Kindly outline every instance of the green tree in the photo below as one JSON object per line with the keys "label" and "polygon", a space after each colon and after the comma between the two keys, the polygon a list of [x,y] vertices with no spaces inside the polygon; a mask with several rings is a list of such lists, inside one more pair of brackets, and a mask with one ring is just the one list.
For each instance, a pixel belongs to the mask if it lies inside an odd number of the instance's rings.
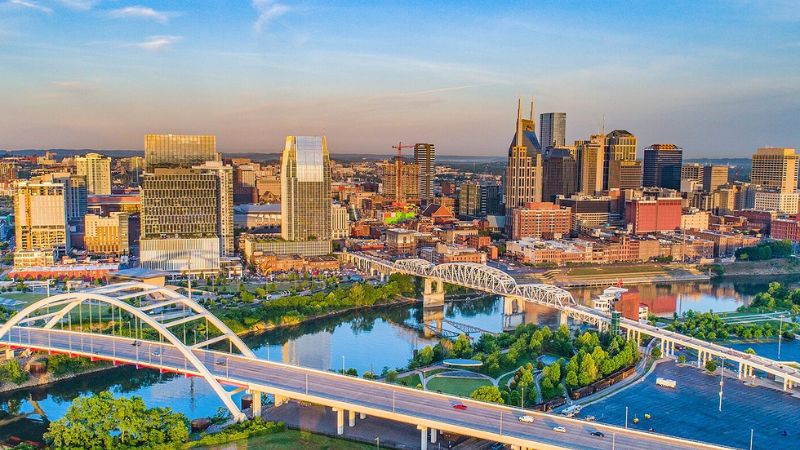
{"label": "green tree", "polygon": [[481,386],[475,390],[470,394],[470,398],[480,401],[493,403],[504,404],[504,400],[500,391],[496,386]]}
{"label": "green tree", "polygon": [[705,364],[705,369],[709,372],[713,372],[716,370],[717,366],[716,362],[712,359],[709,359]]}
{"label": "green tree", "polygon": [[686,356],[684,355],[679,355],[678,360],[679,363],[684,364],[686,361]]}
{"label": "green tree", "polygon": [[110,392],[105,391],[90,397],[81,397],[73,401],[66,413],[61,419],[51,423],[44,437],[48,444],[55,448],[65,448],[70,449],[85,448],[94,450],[130,447],[174,447],[188,441],[188,422],[185,416],[174,412],[169,408],[146,408],[141,397],[123,398],[114,398]]}
{"label": "green tree", "polygon": [[662,353],[660,347],[654,347],[650,355],[657,359],[660,358]]}

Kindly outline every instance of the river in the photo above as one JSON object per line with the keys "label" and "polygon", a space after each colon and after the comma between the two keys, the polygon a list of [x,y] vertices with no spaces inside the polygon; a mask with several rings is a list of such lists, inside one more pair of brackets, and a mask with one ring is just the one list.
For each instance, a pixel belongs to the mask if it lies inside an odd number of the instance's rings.
{"label": "river", "polygon": [[[556,315],[541,308],[526,306],[523,311],[510,311],[500,298],[486,298],[478,301],[448,303],[444,309],[431,311],[414,305],[393,306],[355,312],[310,322],[296,327],[271,331],[244,339],[259,357],[326,370],[354,368],[361,374],[368,370],[379,373],[385,368],[403,368],[417,348],[437,341],[430,331],[440,325],[445,332],[457,332],[466,325],[494,332],[521,322],[555,323]],[[118,368],[111,371],[59,383],[53,386],[0,395],[0,441],[12,435],[37,440],[45,430],[48,421],[61,418],[74,397],[108,389],[118,395],[142,397],[148,406],[168,406],[192,418],[211,416],[222,404],[202,379],[160,374],[152,371]],[[750,278],[710,282],[630,287],[639,291],[643,302],[649,305],[654,313],[664,315],[688,310],[721,312],[734,310],[740,305],[748,303],[757,292],[766,288],[767,284]],[[586,303],[602,289],[577,289],[572,292],[579,302]],[[782,359],[793,358],[800,350],[800,344],[784,342]],[[800,286],[800,276],[780,280],[789,285]],[[757,352],[767,355],[776,344],[766,343]],[[427,332],[420,327],[423,319],[431,325]]]}

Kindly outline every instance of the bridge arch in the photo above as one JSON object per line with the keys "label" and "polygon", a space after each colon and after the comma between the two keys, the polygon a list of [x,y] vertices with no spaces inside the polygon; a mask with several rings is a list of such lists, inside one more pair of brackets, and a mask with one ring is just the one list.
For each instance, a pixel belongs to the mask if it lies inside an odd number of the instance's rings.
{"label": "bridge arch", "polygon": [[[245,416],[237,406],[231,397],[202,361],[195,355],[192,349],[204,346],[227,339],[241,351],[244,356],[255,358],[254,354],[234,332],[206,309],[194,301],[172,290],[143,283],[123,283],[88,291],[59,294],[45,298],[33,303],[20,311],[0,327],[0,342],[17,325],[46,321],[43,329],[53,328],[68,313],[83,303],[89,301],[99,302],[124,311],[139,319],[143,323],[148,325],[166,339],[209,384],[237,421],[245,420]],[[170,327],[200,319],[206,319],[224,334],[192,346],[187,345],[171,331]],[[176,304],[185,306],[195,314],[168,322],[159,322],[156,317],[146,313],[148,311]],[[143,296],[156,298],[155,302],[138,308],[124,300]],[[35,315],[36,311],[49,310],[46,314]],[[138,289],[139,292],[125,292]],[[55,312],[49,312],[53,308],[57,308]]]}
{"label": "bridge arch", "polygon": [[460,284],[475,289],[500,293],[512,294],[517,286],[516,280],[508,274],[498,269],[483,264],[462,262],[438,264],[429,270],[429,275],[443,279],[446,282],[453,284]]}

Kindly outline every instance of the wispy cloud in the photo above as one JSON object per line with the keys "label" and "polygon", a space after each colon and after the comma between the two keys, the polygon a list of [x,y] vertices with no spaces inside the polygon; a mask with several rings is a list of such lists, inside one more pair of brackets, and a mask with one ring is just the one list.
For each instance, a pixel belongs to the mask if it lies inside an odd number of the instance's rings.
{"label": "wispy cloud", "polygon": [[165,35],[161,36],[150,36],[145,41],[134,44],[135,47],[152,52],[161,52],[167,50],[171,46],[183,38],[180,36],[176,36]]}
{"label": "wispy cloud", "polygon": [[7,4],[26,8],[49,14],[53,13],[52,9],[46,6],[41,5],[33,0],[8,0]]}
{"label": "wispy cloud", "polygon": [[100,3],[100,0],[57,0],[57,2],[68,8],[76,10],[85,11],[92,9],[96,4]]}
{"label": "wispy cloud", "polygon": [[132,18],[152,20],[161,23],[167,23],[172,13],[162,11],[158,11],[148,7],[140,6],[131,6],[113,10],[108,13],[110,17],[123,19]]}
{"label": "wispy cloud", "polygon": [[291,11],[291,8],[287,5],[271,0],[252,0],[253,8],[257,11],[258,15],[256,22],[254,24],[254,28],[256,32],[260,33],[275,19]]}

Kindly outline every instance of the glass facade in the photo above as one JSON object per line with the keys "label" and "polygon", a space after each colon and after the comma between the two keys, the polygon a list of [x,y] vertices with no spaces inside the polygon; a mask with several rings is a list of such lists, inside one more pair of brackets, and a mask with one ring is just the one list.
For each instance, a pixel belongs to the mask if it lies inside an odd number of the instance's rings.
{"label": "glass facade", "polygon": [[287,136],[282,158],[281,178],[282,194],[281,209],[282,215],[281,232],[282,238],[288,241],[327,240],[331,238],[331,187],[329,154],[324,136]]}
{"label": "glass facade", "polygon": [[145,160],[148,170],[158,167],[189,167],[195,165],[202,164],[207,161],[219,161],[219,155],[216,151],[216,137],[211,135],[145,135]]}

